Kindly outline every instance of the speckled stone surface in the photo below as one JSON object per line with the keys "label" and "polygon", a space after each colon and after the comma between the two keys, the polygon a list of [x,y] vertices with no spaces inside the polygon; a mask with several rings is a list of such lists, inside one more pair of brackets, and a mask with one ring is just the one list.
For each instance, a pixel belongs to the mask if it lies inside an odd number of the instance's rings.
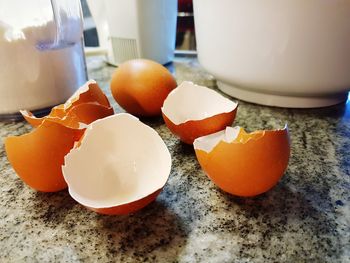
{"label": "speckled stone surface", "polygon": [[[88,210],[75,202],[66,191],[51,194],[35,192],[22,183],[8,163],[2,142],[6,136],[24,134],[32,129],[24,122],[0,122],[0,262],[283,262],[350,262],[350,103],[322,109],[306,110],[294,110],[266,107],[240,102],[236,124],[251,130],[278,127],[287,122],[291,131],[292,153],[288,170],[278,185],[267,193],[255,198],[237,198],[220,191],[204,174],[196,160],[192,147],[180,143],[169,131],[160,118],[143,120],[158,131],[172,153],[173,165],[168,183],[156,201],[136,214],[127,216],[102,216]],[[200,68],[194,58],[177,59],[171,67],[179,81],[191,80],[197,83],[215,87],[215,80]],[[109,80],[114,68],[105,66],[98,58],[88,60],[90,78],[95,78],[104,90],[109,94]],[[114,103],[117,113],[122,110]]]}

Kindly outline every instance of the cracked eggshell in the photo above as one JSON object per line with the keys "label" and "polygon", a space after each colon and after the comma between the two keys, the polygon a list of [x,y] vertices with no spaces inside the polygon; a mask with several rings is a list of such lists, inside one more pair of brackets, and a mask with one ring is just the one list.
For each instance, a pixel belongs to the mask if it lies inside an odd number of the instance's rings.
{"label": "cracked eggshell", "polygon": [[66,155],[65,163],[62,167],[63,174],[69,188],[70,195],[79,203],[96,212],[104,214],[126,214],[134,212],[142,208],[154,200],[160,192],[168,179],[171,167],[171,156],[164,142],[155,130],[139,121],[136,117],[125,113],[107,117],[96,121],[89,125],[79,146]]}
{"label": "cracked eggshell", "polygon": [[67,101],[64,105],[63,109],[67,110],[68,109],[79,104],[91,102],[95,102],[106,107],[110,107],[111,106],[106,96],[98,85],[96,81],[94,80],[89,80],[72,95]]}
{"label": "cracked eggshell", "polygon": [[170,93],[164,102],[162,109],[163,118],[168,128],[184,142],[191,145],[196,138],[217,132],[232,124],[235,118],[238,104],[226,98],[214,90],[185,81]]}
{"label": "cracked eggshell", "polygon": [[[49,118],[50,120],[61,123],[65,126],[67,123],[71,124],[67,127],[78,127],[80,122],[85,124],[89,124],[91,122],[95,120],[94,116],[106,117],[114,113],[113,109],[110,104],[107,98],[96,82],[95,80],[90,80],[81,87],[69,98],[65,104],[61,104],[56,106],[51,110],[50,114],[44,117],[38,118],[34,116],[31,112],[24,110],[20,111],[22,115],[26,120],[30,124],[34,127],[38,127],[44,120]],[[80,106],[84,104],[90,105],[92,106]],[[76,113],[74,117],[72,113]],[[75,117],[79,117],[78,119]]]}
{"label": "cracked eggshell", "polygon": [[112,107],[108,107],[95,103],[82,103],[84,104],[79,104],[70,108],[69,112],[66,112],[64,117],[52,117],[36,118],[31,112],[25,111],[21,111],[22,116],[34,127],[36,127],[42,123],[44,119],[61,124],[67,127],[72,128],[78,129],[85,128],[89,124],[98,119],[100,119],[114,114],[114,111]]}
{"label": "cracked eggshell", "polygon": [[202,168],[213,182],[220,188],[225,191],[234,195],[246,197],[258,195],[267,191],[277,184],[287,168],[290,155],[290,141],[287,125],[284,129],[276,130],[256,131],[252,133],[246,133],[243,128],[237,127],[228,127],[224,130],[210,135],[198,138],[194,142],[194,147],[197,158]]}
{"label": "cracked eggshell", "polygon": [[39,191],[48,192],[55,192],[66,188],[67,186],[62,174],[61,167],[64,161],[64,157],[71,149],[76,141],[78,141],[85,130],[72,129],[55,122],[48,120],[44,120],[41,125],[31,132],[20,136],[13,136],[5,138],[5,148],[7,155],[9,161],[20,178],[29,186]]}
{"label": "cracked eggshell", "polygon": [[114,111],[112,107],[107,107],[100,104],[94,103],[96,102],[92,102],[90,103],[86,103],[80,104],[71,108],[67,113],[65,117],[62,120],[64,125],[69,126],[67,127],[77,128],[81,127],[81,124],[85,124],[87,125],[99,119],[101,119],[114,114]]}

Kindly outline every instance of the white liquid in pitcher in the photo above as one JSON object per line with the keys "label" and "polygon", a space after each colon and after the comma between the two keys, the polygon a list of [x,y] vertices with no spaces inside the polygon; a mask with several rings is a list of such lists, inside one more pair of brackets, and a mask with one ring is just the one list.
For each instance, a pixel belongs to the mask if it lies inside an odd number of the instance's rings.
{"label": "white liquid in pitcher", "polygon": [[38,50],[36,46],[38,38],[44,36],[51,38],[55,33],[56,29],[51,22],[40,25],[29,26],[19,30],[11,27],[0,21],[0,114],[10,114],[18,112],[20,109],[33,110],[41,109],[61,103],[68,99],[78,87],[82,85],[86,80],[85,62],[83,52],[82,43],[78,43],[73,46],[62,49],[43,51]]}

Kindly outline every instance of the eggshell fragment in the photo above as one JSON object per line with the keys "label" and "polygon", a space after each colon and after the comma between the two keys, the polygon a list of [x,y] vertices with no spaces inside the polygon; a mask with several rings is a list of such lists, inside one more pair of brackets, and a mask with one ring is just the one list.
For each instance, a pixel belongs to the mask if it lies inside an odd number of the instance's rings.
{"label": "eggshell fragment", "polygon": [[[39,118],[35,117],[33,113],[29,111],[25,110],[20,110],[20,112],[24,118],[31,126],[35,128],[36,127],[40,126],[43,122],[46,117]],[[58,120],[60,119],[57,117],[52,117],[51,121]]]}
{"label": "eggshell fragment", "polygon": [[164,102],[162,109],[163,118],[168,128],[184,142],[191,145],[196,138],[217,132],[232,124],[235,118],[237,109],[237,103],[233,102],[211,89],[201,86],[196,85],[191,82],[185,81],[170,93]]}
{"label": "eggshell fragment", "polygon": [[90,80],[87,82],[81,87],[68,99],[63,108],[66,110],[70,108],[79,104],[91,102],[95,102],[106,107],[110,107],[110,104],[107,97],[106,96],[98,85],[96,81],[92,80]]}
{"label": "eggshell fragment", "polygon": [[69,192],[76,201],[96,212],[104,214],[125,214],[134,212],[144,207],[155,199],[167,181],[171,167],[171,156],[165,144],[156,131],[141,122],[135,117],[129,114],[123,113],[107,117],[96,121],[89,125],[78,148],[73,149],[65,158],[65,164],[62,168],[64,177],[69,187]]}
{"label": "eggshell fragment", "polygon": [[55,122],[59,123],[67,127],[79,129],[77,128],[83,128],[87,125],[98,119],[100,119],[114,114],[114,111],[112,107],[106,107],[99,104],[93,103],[82,103],[84,104],[79,104],[70,108],[70,109],[62,118],[56,117],[46,117],[38,119],[31,112],[25,111],[21,111],[21,113],[26,120],[34,127],[36,127],[42,123],[42,121],[46,119]]}
{"label": "eggshell fragment", "polygon": [[9,161],[20,178],[31,187],[39,191],[48,192],[55,192],[66,188],[67,186],[62,174],[61,167],[63,163],[64,157],[70,150],[73,146],[75,141],[78,141],[85,130],[72,129],[55,122],[48,120],[44,120],[42,124],[33,131],[27,134],[19,136],[13,136],[5,138],[5,148],[7,155]]}
{"label": "eggshell fragment", "polygon": [[68,127],[76,128],[80,128],[82,123],[83,124],[89,124],[96,120],[101,119],[103,118],[114,114],[114,111],[112,107],[107,107],[99,104],[93,103],[83,103],[73,107],[69,110],[64,118],[60,119],[60,123]]}
{"label": "eggshell fragment", "polygon": [[251,133],[246,133],[241,127],[228,127],[224,130],[214,134],[198,138],[194,142],[194,146],[197,158],[202,168],[213,182],[220,188],[225,191],[234,195],[247,197],[258,195],[267,191],[277,184],[287,168],[290,154],[290,143],[287,125],[283,130],[259,131]]}
{"label": "eggshell fragment", "polygon": [[[94,120],[92,116],[102,116],[104,117],[113,114],[114,112],[107,98],[96,82],[95,80],[90,80],[76,91],[67,101],[67,103],[56,106],[51,110],[50,114],[44,117],[40,118],[35,117],[31,112],[24,110],[20,111],[22,115],[26,120],[29,123],[34,127],[38,127],[45,119],[49,118],[53,121],[59,122],[63,124],[70,123],[74,123],[73,125],[74,127],[79,126],[79,122],[87,124]],[[82,120],[77,120],[73,121],[69,118],[68,120],[61,121],[59,120],[66,118],[69,113],[72,109],[74,112],[79,111],[79,116]],[[101,107],[95,106],[82,106],[79,110],[75,107],[86,103],[90,105],[94,104],[102,106]],[[89,122],[83,121],[84,120],[90,120]],[[73,108],[76,108],[74,111]],[[72,112],[71,115],[72,118]]]}

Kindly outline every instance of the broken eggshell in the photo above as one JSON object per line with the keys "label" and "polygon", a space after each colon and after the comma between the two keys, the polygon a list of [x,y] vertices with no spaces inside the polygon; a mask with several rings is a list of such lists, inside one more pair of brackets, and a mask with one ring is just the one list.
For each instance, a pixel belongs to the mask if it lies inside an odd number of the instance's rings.
{"label": "broken eggshell", "polygon": [[91,102],[95,102],[106,107],[110,107],[110,103],[109,103],[108,99],[99,86],[95,80],[89,80],[81,87],[68,99],[63,108],[66,110],[70,108],[79,104]]}
{"label": "broken eggshell", "polygon": [[[88,124],[97,119],[112,115],[114,112],[106,96],[94,80],[89,80],[70,97],[65,104],[61,104],[53,107],[49,115],[39,118],[35,117],[31,112],[24,110],[19,111],[29,124],[30,123],[34,127],[38,127],[44,120],[49,118],[51,120],[65,125],[69,124],[68,127],[79,127],[79,122],[86,124]],[[81,106],[85,104],[89,105],[91,106]]]}
{"label": "broken eggshell", "polygon": [[67,112],[66,112],[64,117],[61,118],[57,117],[51,117],[37,118],[30,112],[22,110],[21,113],[26,120],[34,127],[41,124],[44,119],[49,120],[53,122],[59,123],[67,127],[78,129],[82,128],[96,120],[109,116],[114,114],[114,111],[112,107],[108,107],[95,103],[82,103],[84,104],[79,104],[73,107]]}
{"label": "broken eggshell", "polygon": [[20,178],[29,186],[39,191],[48,192],[55,192],[65,189],[67,185],[63,177],[61,169],[65,155],[70,151],[76,141],[78,141],[84,132],[84,130],[78,129],[72,129],[55,122],[48,120],[44,120],[41,125],[31,132],[20,136],[10,136],[5,139],[5,148],[7,155],[9,161]]}
{"label": "broken eggshell", "polygon": [[197,158],[202,168],[213,182],[220,188],[225,191],[234,195],[246,197],[258,195],[267,191],[277,184],[287,168],[290,154],[290,142],[288,129],[286,125],[285,128],[280,130],[258,131],[251,133],[246,133],[243,128],[237,127],[228,127],[224,130],[210,135],[198,138],[194,142],[194,147]]}
{"label": "broken eggshell", "polygon": [[101,119],[114,114],[114,111],[112,107],[108,107],[98,104],[94,102],[90,103],[85,103],[77,105],[71,108],[63,119],[61,119],[63,124],[66,126],[74,128],[79,128],[84,124],[88,125],[96,120]]}
{"label": "broken eggshell", "polygon": [[232,124],[235,118],[238,104],[230,100],[213,90],[202,86],[196,85],[191,82],[185,81],[170,93],[164,102],[162,109],[163,118],[168,128],[184,142],[191,145],[196,138],[217,132]]}
{"label": "broken eggshell", "polygon": [[65,163],[62,167],[63,174],[69,188],[69,192],[73,199],[94,211],[104,214],[126,214],[134,212],[142,208],[154,200],[160,192],[168,179],[171,167],[171,156],[164,142],[155,130],[139,121],[136,117],[125,113],[107,117],[96,121],[88,126],[79,147],[72,150],[65,158]]}

